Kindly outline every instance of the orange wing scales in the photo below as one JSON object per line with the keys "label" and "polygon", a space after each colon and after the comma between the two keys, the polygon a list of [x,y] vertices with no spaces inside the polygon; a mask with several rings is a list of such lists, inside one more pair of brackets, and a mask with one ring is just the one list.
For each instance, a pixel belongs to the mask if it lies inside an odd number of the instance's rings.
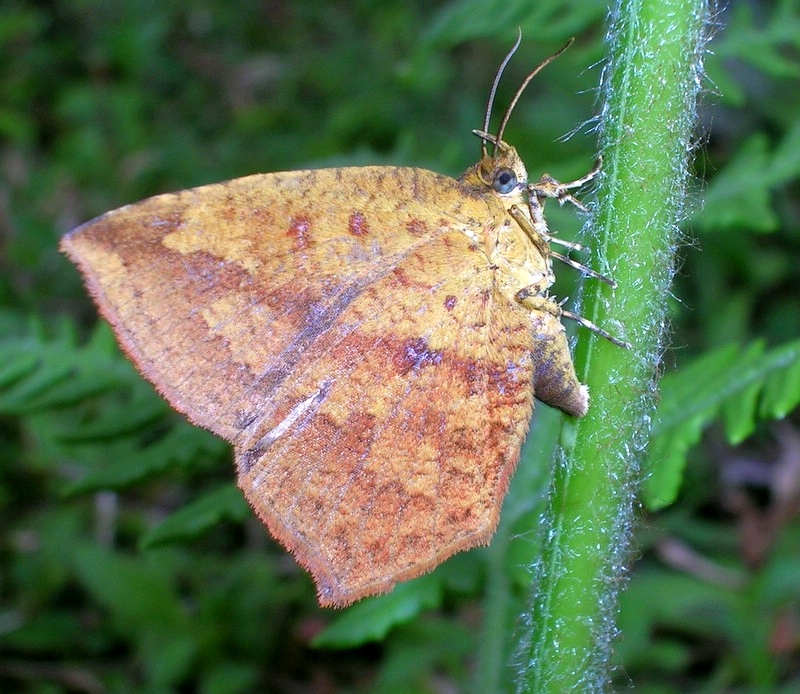
{"label": "orange wing scales", "polygon": [[[314,576],[322,604],[345,605],[364,596],[387,591],[397,582],[429,570],[455,552],[489,541],[532,414],[534,389],[550,403],[578,416],[586,410],[586,392],[575,377],[557,307],[544,293],[551,280],[550,261],[511,219],[505,202],[470,171],[459,181],[418,169],[366,167],[258,175],[153,198],[101,216],[66,235],[61,246],[83,271],[88,288],[131,359],[179,412],[234,444],[240,488],[270,530]],[[544,303],[527,305],[516,293],[527,286]]]}
{"label": "orange wing scales", "polygon": [[[313,371],[298,363],[297,372],[310,374],[295,383],[300,390],[285,407],[308,401],[308,391],[321,392],[320,373],[334,376],[312,418],[299,418],[258,456],[258,449],[246,451],[243,476],[242,485],[257,511],[271,529],[317,577],[321,597],[325,602],[340,603],[390,588],[397,580],[422,573],[459,549],[486,541],[496,525],[499,504],[517,459],[532,408],[532,373],[529,334],[521,323],[514,342],[504,339],[504,354],[490,355],[486,346],[503,340],[489,322],[475,328],[476,317],[466,315],[459,331],[463,345],[432,349],[441,336],[435,333],[418,338],[384,335],[377,299],[385,293],[374,287],[350,309],[356,316],[375,315],[362,321],[358,330],[343,336],[337,328],[327,331],[312,355]],[[306,490],[299,496],[291,490]]]}

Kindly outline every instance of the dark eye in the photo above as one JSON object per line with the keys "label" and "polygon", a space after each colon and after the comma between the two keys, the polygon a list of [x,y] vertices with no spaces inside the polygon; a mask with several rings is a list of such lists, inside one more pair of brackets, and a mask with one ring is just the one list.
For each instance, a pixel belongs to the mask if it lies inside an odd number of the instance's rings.
{"label": "dark eye", "polygon": [[506,194],[512,191],[517,185],[517,177],[515,173],[512,169],[503,167],[496,170],[493,175],[492,186],[495,191],[501,194]]}

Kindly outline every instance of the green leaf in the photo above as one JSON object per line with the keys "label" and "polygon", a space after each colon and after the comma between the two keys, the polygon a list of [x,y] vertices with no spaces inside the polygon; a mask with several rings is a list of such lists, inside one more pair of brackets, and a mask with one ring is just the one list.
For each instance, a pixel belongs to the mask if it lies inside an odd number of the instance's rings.
{"label": "green leaf", "polygon": [[777,3],[775,11],[770,14],[766,22],[756,20],[753,15],[753,9],[745,3],[736,4],[731,15],[730,24],[715,51],[719,56],[745,61],[767,74],[777,77],[792,78],[800,75],[800,63],[796,58],[796,53],[787,49],[791,46],[800,47],[800,18],[797,13],[796,3],[792,2]]}
{"label": "green leaf", "polygon": [[391,593],[372,598],[365,599],[349,608],[332,622],[328,627],[314,638],[312,645],[318,648],[340,649],[356,647],[370,642],[382,640],[394,626],[411,621],[424,610],[436,607],[441,602],[442,590],[440,579],[435,573],[431,573],[414,580],[398,584]]}
{"label": "green leaf", "polygon": [[[22,415],[65,407],[128,384],[134,379],[139,380],[129,363],[121,358],[117,350],[109,351],[108,346],[103,339],[94,339],[82,347],[77,347],[70,333],[53,339],[37,336],[23,336],[0,341],[0,413]],[[71,332],[71,326],[65,329]]]}
{"label": "green leaf", "polygon": [[525,36],[536,34],[537,41],[560,40],[580,32],[607,13],[607,4],[599,0],[574,0],[566,3],[562,0],[540,0],[534,4],[526,0],[461,0],[445,5],[431,23],[425,39],[432,44],[453,45],[485,37],[496,37],[506,33],[512,42],[517,28],[521,28]]}
{"label": "green leaf", "polygon": [[140,545],[144,550],[168,543],[184,541],[199,536],[225,519],[241,522],[245,521],[251,514],[250,509],[243,497],[241,492],[235,484],[224,484],[183,507],[170,515],[166,519],[143,538]]}
{"label": "green leaf", "polygon": [[186,624],[186,616],[175,593],[168,573],[156,561],[144,562],[142,556],[134,557],[104,549],[96,545],[75,547],[72,554],[73,565],[84,588],[110,613],[122,634],[134,634],[140,630],[154,627],[165,628],[180,628]]}
{"label": "green leaf", "polygon": [[[13,344],[0,344],[0,388],[7,389],[36,370],[38,359],[37,355],[25,349],[19,344],[11,343]],[[0,402],[2,402],[2,396],[0,396]]]}
{"label": "green leaf", "polygon": [[711,180],[705,196],[703,209],[696,217],[695,221],[708,231],[718,232],[723,229],[736,227],[759,232],[775,232],[780,226],[779,218],[773,208],[772,199],[775,189],[796,179],[800,172],[800,122],[796,122],[786,133],[777,146],[772,146],[766,134],[760,132],[748,137],[722,171]]}
{"label": "green leaf", "polygon": [[199,634],[192,626],[175,590],[171,574],[164,556],[152,555],[129,556],[99,547],[86,545],[75,549],[72,555],[72,563],[82,585],[111,617],[117,631],[135,644],[138,658],[154,683],[164,687],[179,681],[187,675],[199,649]]}
{"label": "green leaf", "polygon": [[797,393],[800,392],[800,359],[789,363],[785,370],[779,371],[767,380],[764,386],[759,412],[760,417],[767,419],[779,419],[784,417],[794,410],[798,403]]}
{"label": "green leaf", "polygon": [[121,440],[120,447],[128,450],[127,454],[121,456],[118,450],[100,459],[104,462],[94,467],[87,475],[64,488],[65,495],[81,494],[105,489],[123,489],[165,472],[176,466],[190,466],[200,459],[220,457],[229,448],[227,444],[214,436],[187,423],[179,421],[159,439],[138,450],[134,449],[129,441]]}
{"label": "green leaf", "polygon": [[244,663],[224,661],[215,665],[203,678],[202,694],[244,694],[258,690],[259,670],[256,663]]}
{"label": "green leaf", "polygon": [[[706,229],[717,231],[728,228],[739,227],[761,232],[772,232],[778,227],[778,219],[771,205],[770,186],[764,175],[769,165],[769,144],[765,134],[757,133],[743,142],[737,152],[720,173],[712,179],[705,194],[703,207],[695,221]],[[746,189],[747,195],[741,194]]]}
{"label": "green leaf", "polygon": [[726,435],[730,443],[738,443],[752,431],[759,420],[783,417],[800,402],[800,339],[766,352],[762,342],[755,342],[743,350],[731,345],[708,353],[678,371],[663,378],[661,384],[661,399],[653,429],[648,458],[645,465],[644,500],[650,510],[657,510],[671,504],[677,496],[683,476],[687,451],[700,440],[703,430],[719,417],[723,417]]}

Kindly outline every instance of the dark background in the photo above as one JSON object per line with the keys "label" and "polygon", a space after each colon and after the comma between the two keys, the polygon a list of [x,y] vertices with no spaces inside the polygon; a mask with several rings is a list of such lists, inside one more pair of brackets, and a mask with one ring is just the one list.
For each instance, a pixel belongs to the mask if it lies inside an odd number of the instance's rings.
{"label": "dark background", "polygon": [[[605,2],[313,2],[35,2],[18,0],[0,7],[0,690],[12,692],[467,692],[483,665],[484,591],[494,588],[491,550],[470,551],[392,595],[340,613],[318,609],[310,580],[263,531],[233,487],[229,448],[174,416],[122,357],[88,299],[76,271],[56,250],[60,235],[95,215],[145,196],[262,171],[363,164],[417,165],[455,176],[477,159],[485,98],[498,64],[522,27],[523,42],[498,93],[501,109],[528,71],[573,35],[577,42],[530,85],[505,132],[536,177],[545,170],[563,181],[582,175],[594,160],[607,9]],[[621,601],[618,684],[647,692],[797,691],[800,674],[800,527],[797,518],[800,471],[800,436],[795,412],[779,423],[763,420],[736,449],[717,424],[691,450],[683,491],[674,507],[643,517],[631,582]],[[780,347],[800,337],[800,89],[800,2],[738,2],[714,17],[680,272],[673,293],[671,343],[662,368],[671,373],[724,345]],[[537,506],[531,502],[507,534],[508,650],[519,632],[513,623],[527,596],[527,566],[535,555]],[[550,206],[550,225],[570,238],[583,224],[573,212]],[[528,471],[515,497],[540,500],[548,470]],[[575,273],[561,268],[560,294],[574,291]],[[541,405],[536,426],[547,426],[554,414]],[[497,686],[513,676],[513,667],[505,667]]]}

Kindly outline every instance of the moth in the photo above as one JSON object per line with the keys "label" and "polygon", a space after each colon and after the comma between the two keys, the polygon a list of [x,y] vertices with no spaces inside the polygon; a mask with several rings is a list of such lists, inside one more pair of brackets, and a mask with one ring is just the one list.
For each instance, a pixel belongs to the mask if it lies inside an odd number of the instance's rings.
{"label": "moth", "polygon": [[576,377],[561,318],[568,315],[618,344],[622,343],[587,321],[565,311],[549,291],[554,279],[554,258],[613,285],[612,281],[555,251],[543,210],[548,197],[583,208],[571,193],[597,175],[599,164],[581,179],[561,184],[546,174],[532,182],[518,153],[502,139],[510,114],[529,81],[561,51],[533,69],[514,96],[495,135],[488,132],[496,85],[519,40],[499,68],[487,105],[479,161],[456,179],[418,168],[374,166],[260,174],[157,196],[104,214],[63,236],[61,247],[82,272],[88,290],[126,353],[174,409],[233,445],[239,487],[267,528],[313,576],[321,605],[343,606],[428,571],[454,553],[490,541],[537,399],[578,418],[586,413],[589,393]]}

